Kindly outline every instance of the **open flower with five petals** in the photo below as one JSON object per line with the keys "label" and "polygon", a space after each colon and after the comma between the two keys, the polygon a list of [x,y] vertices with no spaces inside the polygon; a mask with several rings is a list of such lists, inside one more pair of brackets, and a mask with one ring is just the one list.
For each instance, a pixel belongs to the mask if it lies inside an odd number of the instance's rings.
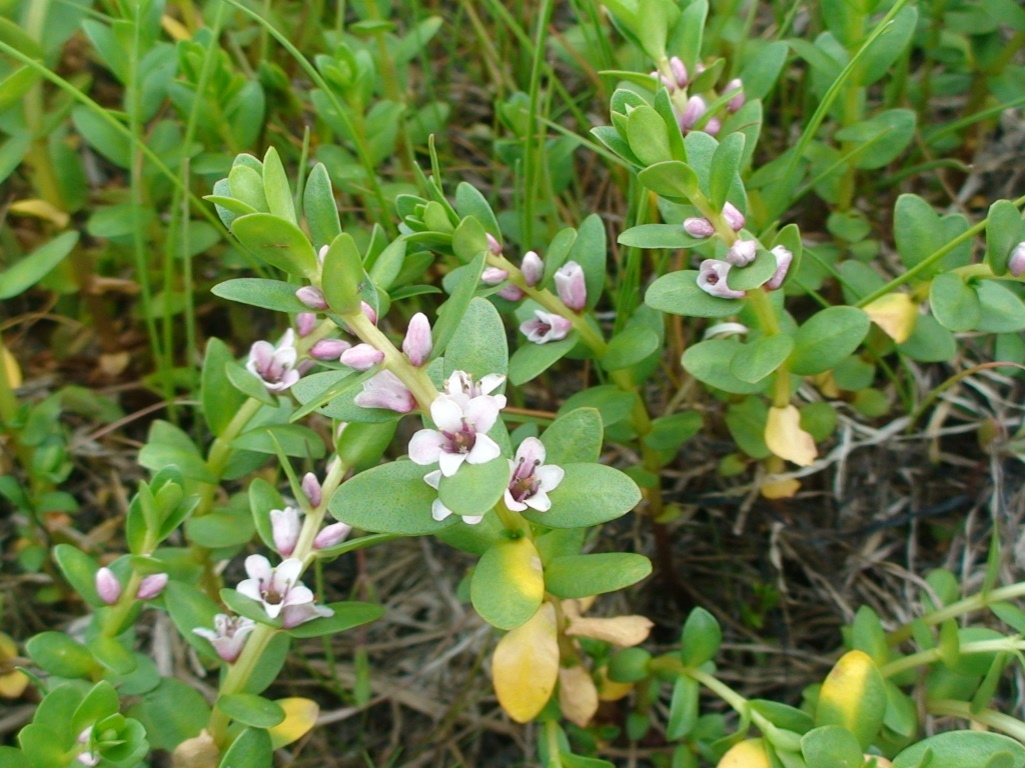
{"label": "open flower with five petals", "polygon": [[510,460],[510,479],[504,495],[505,504],[511,511],[524,512],[528,507],[541,512],[547,511],[552,507],[548,493],[556,488],[563,480],[565,473],[562,468],[554,465],[545,465],[546,452],[544,444],[538,438],[526,437],[518,448],[515,459]]}
{"label": "open flower with five petals", "polygon": [[299,380],[301,373],[296,367],[298,353],[294,345],[295,331],[288,329],[277,347],[264,340],[257,341],[252,345],[246,367],[251,373],[260,378],[269,392],[281,392],[287,390]]}
{"label": "open flower with five petals", "polygon": [[[432,419],[438,429],[423,429],[414,434],[409,444],[409,455],[411,460],[423,467],[438,462],[442,475],[448,477],[454,475],[464,461],[470,464],[483,464],[496,458],[502,453],[497,443],[485,433],[495,425],[501,406],[497,396],[484,395],[473,397],[461,394],[441,394],[432,403],[430,409]],[[504,406],[504,396],[500,401]]]}
{"label": "open flower with five petals", "polygon": [[272,567],[268,559],[261,555],[251,555],[245,559],[245,568],[249,578],[239,583],[236,590],[241,594],[262,603],[264,610],[271,619],[277,618],[286,607],[313,604],[315,598],[313,592],[299,581],[303,568],[303,561],[297,558],[289,558],[282,561],[277,567]]}

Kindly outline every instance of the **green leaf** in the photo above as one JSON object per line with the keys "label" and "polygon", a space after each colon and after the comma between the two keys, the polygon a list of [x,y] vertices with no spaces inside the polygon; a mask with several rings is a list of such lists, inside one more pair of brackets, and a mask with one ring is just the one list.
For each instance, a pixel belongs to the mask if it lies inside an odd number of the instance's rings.
{"label": "green leaf", "polygon": [[163,678],[158,687],[142,695],[139,701],[126,710],[127,715],[141,722],[146,731],[146,736],[152,748],[171,752],[183,741],[198,736],[209,720],[210,708],[199,691],[184,682],[171,678]]}
{"label": "green leaf", "polygon": [[747,291],[761,286],[773,276],[777,267],[776,255],[758,246],[755,260],[743,268],[732,267],[727,274],[727,286],[735,290]]}
{"label": "green leaf", "polygon": [[598,410],[605,429],[629,417],[636,402],[636,394],[632,392],[627,392],[614,385],[598,385],[576,393],[565,400],[559,410],[560,415],[567,413],[574,409],[584,407],[592,407]]}
{"label": "green leaf", "polygon": [[288,179],[279,155],[275,147],[270,147],[266,152],[263,163],[263,176],[264,192],[271,214],[292,224],[297,226],[297,221],[293,198]]}
{"label": "green leaf", "polygon": [[263,608],[263,603],[243,595],[234,589],[222,588],[219,593],[221,601],[232,611],[244,617],[251,619],[256,622],[281,629],[282,621],[280,615],[272,620]]}
{"label": "green leaf", "polygon": [[[262,170],[262,163],[259,171],[243,163],[235,164],[230,170],[228,178],[228,190],[233,197],[255,212],[267,213],[269,208],[264,189]],[[235,214],[240,212],[229,207]]]}
{"label": "green leaf", "polygon": [[173,579],[167,585],[163,594],[165,604],[172,621],[185,641],[210,659],[218,659],[209,641],[191,631],[196,628],[213,628],[215,615],[222,611],[216,603],[197,587]]}
{"label": "green leaf", "polygon": [[916,125],[916,112],[908,109],[892,109],[879,113],[868,119],[845,127],[837,132],[835,138],[841,141],[859,144],[870,144],[869,148],[861,150],[854,161],[854,167],[861,169],[877,169],[885,166],[897,158],[906,148],[913,137]]}
{"label": "green leaf", "polygon": [[956,352],[957,345],[953,335],[950,331],[940,325],[932,315],[919,315],[910,339],[897,346],[898,350],[912,359],[924,362],[943,362],[952,358]]}
{"label": "green leaf", "polygon": [[53,557],[68,583],[86,603],[94,607],[102,607],[105,603],[99,598],[95,585],[95,577],[98,570],[98,565],[93,559],[75,546],[68,544],[60,544],[53,548]]}
{"label": "green leaf", "polygon": [[489,242],[487,238],[487,232],[481,223],[474,216],[466,216],[458,225],[452,235],[452,250],[460,261],[468,263],[481,253],[486,253],[489,247]]}
{"label": "green leaf", "polygon": [[688,348],[681,359],[682,366],[693,376],[707,385],[736,394],[753,394],[765,388],[767,380],[752,382],[743,381],[731,373],[732,358],[743,348],[740,341],[733,337],[725,339],[716,339],[700,342]]}
{"label": "green leaf", "polygon": [[594,309],[603,293],[607,268],[607,246],[604,220],[596,214],[591,214],[585,218],[577,231],[577,236],[573,239],[567,255],[567,261],[576,261],[584,271],[587,296],[586,309]]}
{"label": "green leaf", "polygon": [[[571,528],[591,526],[617,518],[633,509],[642,500],[637,484],[621,471],[605,465],[588,463],[568,463],[563,465],[565,475],[559,486],[549,493],[552,504],[550,511],[540,512],[530,509],[522,513],[523,517],[536,524],[554,528]],[[553,463],[549,456],[546,463]],[[600,487],[601,493],[594,493]]]}
{"label": "green leaf", "polygon": [[323,458],[326,452],[323,439],[318,433],[308,427],[296,424],[280,424],[263,427],[257,427],[245,432],[230,443],[232,448],[241,449],[270,454],[276,454],[279,450],[287,456],[315,459]]}
{"label": "green leaf", "polygon": [[978,731],[948,731],[925,739],[903,750],[893,760],[893,768],[920,768],[928,752],[931,756],[927,768],[988,768],[996,755],[1007,754],[1011,761],[1000,764],[1009,768],[1025,768],[1025,749],[1019,741],[1000,734]]}
{"label": "green leaf", "polygon": [[120,700],[117,692],[109,681],[100,681],[87,693],[73,714],[71,721],[71,729],[73,733],[81,733],[86,727],[120,711]]}
{"label": "green leaf", "polygon": [[334,616],[317,618],[303,623],[289,630],[290,635],[297,638],[317,637],[346,631],[354,627],[369,623],[378,619],[384,614],[384,608],[380,605],[363,602],[350,601],[330,603],[326,606],[334,610]]}
{"label": "green leaf", "polygon": [[500,539],[485,552],[474,569],[470,590],[471,600],[476,611],[488,623],[500,629],[510,630],[521,625],[536,613],[544,597],[545,581],[538,553],[532,541],[527,536],[515,539]]}
{"label": "green leaf", "polygon": [[513,385],[521,385],[535,378],[557,362],[575,347],[578,342],[578,336],[574,330],[566,338],[556,341],[550,341],[543,344],[537,344],[529,341],[522,344],[512,355],[508,362],[509,380]]}
{"label": "green leaf", "polygon": [[721,644],[722,636],[720,625],[713,615],[703,608],[698,607],[693,609],[686,620],[682,629],[680,654],[683,664],[688,667],[695,667],[713,659],[717,653]]}
{"label": "green leaf", "polygon": [[601,416],[596,408],[581,407],[569,411],[559,416],[544,432],[540,438],[546,449],[546,463],[562,466],[569,463],[598,463],[603,441],[603,429]]}
{"label": "green leaf", "polygon": [[977,288],[981,311],[980,319],[973,329],[986,333],[1012,333],[1025,329],[1025,304],[1015,291],[995,280],[983,280]]}
{"label": "green leaf", "polygon": [[306,181],[303,191],[303,209],[305,221],[310,232],[314,247],[318,249],[331,243],[342,231],[331,183],[326,167],[323,163],[317,163],[311,171]]}
{"label": "green leaf", "polygon": [[214,436],[221,436],[247,397],[233,386],[227,376],[225,368],[230,363],[234,363],[234,358],[227,346],[219,338],[211,337],[205,351],[201,376],[201,401],[204,418]]}
{"label": "green leaf", "polygon": [[710,202],[714,210],[721,211],[727,199],[727,195],[733,187],[739,183],[740,165],[744,154],[745,140],[745,135],[736,131],[725,136],[716,149],[713,156],[709,180]]}
{"label": "green leaf", "polygon": [[682,162],[673,160],[667,160],[650,166],[639,172],[637,178],[645,187],[658,194],[675,201],[694,202],[702,198],[698,178],[691,166]]}
{"label": "green leaf", "polygon": [[974,328],[981,318],[981,308],[978,293],[964,281],[959,274],[951,272],[938,275],[932,281],[930,287],[930,307],[939,324],[952,331],[961,332]]}
{"label": "green leaf", "polygon": [[649,307],[667,313],[686,316],[713,318],[738,314],[744,306],[744,301],[713,297],[697,286],[698,270],[681,270],[664,275],[653,282],[645,294],[645,302]]}
{"label": "green leaf", "polygon": [[676,450],[681,445],[699,432],[703,424],[703,419],[700,413],[696,411],[685,411],[653,419],[651,431],[643,437],[644,444],[650,448],[661,451],[667,451]]}
{"label": "green leaf", "polygon": [[785,333],[769,336],[764,336],[741,346],[730,361],[730,373],[739,380],[750,383],[762,381],[765,377],[777,370],[782,363],[788,358],[794,348],[794,339]]}
{"label": "green leaf", "polygon": [[431,356],[436,357],[443,354],[449,342],[455,335],[461,324],[476,290],[480,283],[480,278],[484,268],[486,255],[483,251],[473,258],[472,262],[461,269],[460,276],[448,299],[438,310],[438,319],[433,329],[434,349]]}
{"label": "green leaf", "polygon": [[262,729],[246,728],[235,740],[223,755],[217,768],[272,768],[273,758],[273,750],[270,736],[266,730]]}
{"label": "green leaf", "polygon": [[501,228],[490,205],[484,196],[472,185],[466,182],[460,182],[457,186],[455,193],[455,209],[460,217],[471,216],[481,224],[484,230],[492,235],[497,239],[501,240]]}
{"label": "green leaf", "polygon": [[225,364],[225,374],[232,386],[245,395],[271,407],[276,407],[277,403],[274,397],[267,389],[262,379],[254,374],[241,364],[231,361]]}
{"label": "green leaf", "polygon": [[699,711],[700,684],[686,675],[681,675],[674,681],[666,732],[666,739],[672,741],[679,741],[688,735],[697,723]]}
{"label": "green leaf", "polygon": [[489,374],[506,374],[509,363],[508,347],[504,325],[496,308],[486,299],[474,297],[470,302],[463,317],[463,321],[455,331],[446,349],[444,359],[444,370],[447,377],[457,370],[465,371],[478,380]]}
{"label": "green leaf", "polygon": [[51,674],[66,678],[85,678],[96,670],[96,661],[89,649],[61,632],[47,631],[36,635],[28,640],[25,646],[27,654],[38,665]]}
{"label": "green leaf", "polygon": [[455,474],[449,477],[442,477],[439,484],[438,495],[444,505],[460,516],[480,516],[489,512],[502,497],[508,484],[510,474],[508,460],[502,456],[483,464],[472,464],[464,463]]}
{"label": "green leaf", "polygon": [[343,315],[360,311],[361,295],[360,286],[364,279],[364,272],[360,252],[352,236],[343,232],[332,241],[324,259],[321,286],[328,304],[333,312]]}
{"label": "green leaf", "polygon": [[305,234],[294,224],[269,213],[256,213],[239,217],[232,222],[231,231],[243,246],[256,256],[265,262],[292,275],[303,276],[311,280],[316,280],[319,270],[317,255]]}
{"label": "green leaf", "polygon": [[813,375],[830,369],[856,350],[867,333],[871,322],[867,314],[858,308],[845,306],[837,306],[824,309],[814,315],[801,325],[794,337],[795,347],[790,359],[790,371],[799,375]]}
{"label": "green leaf", "polygon": [[236,546],[246,543],[252,538],[254,527],[248,514],[243,516],[220,511],[215,511],[199,517],[194,517],[186,522],[186,533],[189,541],[195,545],[212,549]]}
{"label": "green leaf", "polygon": [[79,234],[76,230],[60,234],[0,273],[0,300],[5,300],[21,294],[43,279],[49,273],[73,250],[79,239]]}
{"label": "green leaf", "polygon": [[660,349],[660,340],[657,334],[647,326],[639,325],[633,325],[626,328],[610,340],[607,351],[601,359],[602,366],[609,371],[619,370],[632,367]]}
{"label": "green leaf", "polygon": [[633,109],[627,117],[627,139],[634,154],[645,165],[652,165],[665,161],[673,161],[673,155],[670,145],[667,125],[660,114],[651,106],[641,106]]}
{"label": "green leaf", "polygon": [[621,245],[646,249],[669,249],[694,248],[708,240],[690,237],[679,224],[644,224],[629,228],[619,235],[617,242]]}
{"label": "green leaf", "polygon": [[850,732],[838,725],[826,725],[809,731],[801,739],[801,751],[808,765],[817,768],[861,768],[863,763],[862,750],[856,738]]}
{"label": "green leaf", "polygon": [[995,274],[1002,276],[1007,273],[1008,258],[1015,246],[1024,239],[1022,215],[1014,204],[1008,200],[998,200],[990,206],[986,221],[986,259]]}
{"label": "green leaf", "polygon": [[116,638],[99,635],[87,641],[87,646],[94,656],[103,666],[119,675],[125,675],[134,671],[137,665],[137,661],[131,650]]}
{"label": "green leaf", "polygon": [[615,552],[609,553],[574,555],[555,557],[546,565],[544,578],[546,590],[564,599],[581,598],[616,591],[635,584],[651,574],[651,562],[641,554]]}
{"label": "green leaf", "polygon": [[282,722],[285,716],[284,710],[275,702],[257,695],[244,693],[221,695],[217,700],[216,706],[219,710],[232,719],[243,724],[258,728],[270,728]]}
{"label": "green leaf", "polygon": [[119,168],[129,168],[132,163],[132,154],[129,140],[122,133],[111,126],[108,121],[95,112],[92,108],[84,106],[77,106],[72,111],[72,121],[76,129],[90,146]]}
{"label": "green leaf", "polygon": [[[329,502],[329,511],[337,519],[362,530],[407,535],[421,535],[431,533],[454,524],[458,520],[452,516],[440,522],[434,520],[430,510],[438,493],[422,480],[428,469],[407,461],[396,461],[359,473],[341,485]],[[381,504],[381,488],[388,488],[388,504]]]}
{"label": "green leaf", "polygon": [[228,300],[275,311],[291,313],[305,312],[310,311],[295,295],[298,286],[281,281],[257,278],[235,278],[215,285],[211,290],[214,295]]}

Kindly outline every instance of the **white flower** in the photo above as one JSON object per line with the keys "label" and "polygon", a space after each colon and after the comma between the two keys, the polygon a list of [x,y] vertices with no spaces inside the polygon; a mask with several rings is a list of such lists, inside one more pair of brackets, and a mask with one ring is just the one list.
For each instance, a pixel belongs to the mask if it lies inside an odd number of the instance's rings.
{"label": "white flower", "polygon": [[572,322],[558,314],[549,313],[539,309],[534,311],[535,317],[524,322],[519,326],[519,330],[526,335],[529,341],[539,344],[543,344],[549,341],[556,341],[564,339],[572,329]]}
{"label": "white flower", "polygon": [[510,479],[504,495],[505,504],[512,511],[522,512],[529,507],[541,512],[548,511],[551,507],[551,501],[547,494],[556,488],[563,480],[565,473],[563,469],[555,465],[545,465],[546,450],[542,442],[533,436],[523,440],[518,449],[514,460],[510,460]]}
{"label": "white flower", "polygon": [[[455,513],[437,498],[432,502],[432,515],[433,519],[440,522]],[[435,470],[424,475],[424,480],[431,488],[438,489],[442,475],[441,470]],[[462,516],[463,523],[471,524],[477,524],[483,519],[483,515],[478,516]]]}
{"label": "white flower", "polygon": [[262,603],[265,611],[271,619],[277,618],[285,607],[313,603],[315,599],[313,592],[299,581],[303,568],[303,561],[297,558],[290,558],[283,561],[276,567],[272,567],[267,558],[261,555],[251,555],[245,559],[245,568],[249,578],[239,583],[236,590],[241,594]]}
{"label": "white flower", "polygon": [[496,422],[500,408],[498,397],[483,395],[471,398],[463,394],[440,394],[431,404],[431,416],[438,429],[423,429],[414,434],[409,444],[409,455],[411,460],[420,465],[425,466],[438,462],[443,476],[452,476],[465,461],[471,464],[482,464],[497,458],[501,452],[499,446],[486,433]]}
{"label": "white flower", "polygon": [[494,395],[489,394],[504,383],[506,376],[499,374],[487,374],[476,383],[469,373],[457,369],[444,383],[446,392],[453,397],[464,396],[469,399],[484,396],[489,396],[495,401],[499,409],[505,408],[506,402],[505,396],[500,394]]}
{"label": "white flower", "polygon": [[277,347],[264,340],[258,341],[252,345],[246,367],[249,371],[262,380],[269,392],[281,392],[286,390],[297,382],[302,374],[295,368],[298,353],[294,345],[294,330],[288,329]]}
{"label": "white flower", "polygon": [[214,616],[214,629],[202,627],[193,629],[193,633],[209,640],[218,654],[225,662],[234,663],[240,655],[248,635],[255,627],[255,621],[240,616],[231,617],[226,614],[220,613]]}

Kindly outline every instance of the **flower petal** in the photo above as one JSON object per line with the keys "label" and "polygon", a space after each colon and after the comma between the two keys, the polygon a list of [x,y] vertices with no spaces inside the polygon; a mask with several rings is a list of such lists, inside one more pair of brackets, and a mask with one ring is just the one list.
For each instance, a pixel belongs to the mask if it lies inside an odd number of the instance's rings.
{"label": "flower petal", "polygon": [[443,448],[448,442],[447,438],[439,431],[430,429],[422,429],[413,435],[408,446],[408,453],[411,460],[418,465],[425,466],[438,461],[443,452]]}
{"label": "flower petal", "polygon": [[465,456],[466,461],[471,464],[484,464],[500,456],[501,450],[497,443],[491,438],[480,431],[476,436],[475,443],[473,447]]}
{"label": "flower petal", "polygon": [[[453,453],[445,451],[441,451],[437,460],[442,474],[446,477],[452,477],[470,454],[458,453]],[[482,436],[478,434],[478,443]]]}
{"label": "flower petal", "polygon": [[272,576],[272,568],[268,559],[261,555],[249,555],[245,561],[245,569],[248,576],[252,579],[261,580],[270,580]]}
{"label": "flower petal", "polygon": [[442,394],[433,401],[430,408],[432,419],[440,430],[448,432],[458,431],[462,428],[464,415],[463,410],[455,399],[446,395]]}

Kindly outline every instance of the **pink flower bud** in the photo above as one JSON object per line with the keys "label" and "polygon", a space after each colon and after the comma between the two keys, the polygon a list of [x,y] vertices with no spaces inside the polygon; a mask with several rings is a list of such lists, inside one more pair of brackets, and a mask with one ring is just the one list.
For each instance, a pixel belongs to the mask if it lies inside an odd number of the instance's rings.
{"label": "pink flower bud", "polygon": [[765,284],[766,290],[775,290],[781,287],[786,277],[793,258],[792,252],[780,244],[770,251],[776,257],[777,267],[772,277]]}
{"label": "pink flower bud", "polygon": [[323,528],[314,539],[313,546],[315,550],[325,549],[333,547],[344,541],[351,531],[351,526],[344,523],[334,523]]}
{"label": "pink flower bud", "polygon": [[744,267],[751,263],[756,257],[757,253],[757,245],[755,241],[751,240],[736,240],[724,257],[725,261],[737,267]]}
{"label": "pink flower bud", "polygon": [[323,245],[319,250],[317,254],[318,262],[321,267],[323,266],[325,259],[330,247],[329,245]]}
{"label": "pink flower bud", "polygon": [[328,306],[325,296],[321,289],[314,286],[304,286],[295,291],[296,297],[309,309],[320,311],[326,310]]}
{"label": "pink flower bud", "polygon": [[319,360],[330,361],[339,359],[342,354],[352,346],[348,341],[330,338],[317,341],[310,350],[311,356]]}
{"label": "pink flower bud", "polygon": [[586,307],[587,299],[587,293],[585,277],[582,267],[576,261],[568,261],[554,275],[558,295],[565,305],[572,310],[581,311]]}
{"label": "pink flower bud", "polygon": [[686,88],[689,83],[687,70],[681,58],[674,56],[669,59],[670,68],[676,81],[676,85],[680,88]]}
{"label": "pink flower bud", "polygon": [[431,328],[428,318],[422,313],[416,313],[411,319],[407,328],[407,332],[402,344],[402,349],[413,366],[420,367],[426,363],[432,350],[432,341]]}
{"label": "pink flower bud", "polygon": [[314,368],[316,364],[314,360],[306,358],[299,362],[296,367],[296,371],[301,375],[304,375],[313,368]]}
{"label": "pink flower bud", "polygon": [[488,267],[483,270],[481,277],[481,282],[489,286],[497,285],[508,279],[508,271],[495,267]]}
{"label": "pink flower bud", "polygon": [[734,91],[738,91],[727,103],[727,109],[731,112],[735,112],[739,110],[745,102],[745,97],[742,90],[743,85],[742,80],[738,78],[734,78],[727,83],[725,87],[724,92],[728,94]]}
{"label": "pink flower bud", "polygon": [[168,574],[164,573],[159,573],[144,577],[141,581],[136,593],[136,598],[140,600],[148,600],[156,598],[164,589],[168,582]]}
{"label": "pink flower bud", "polygon": [[1009,257],[1007,266],[1010,274],[1015,277],[1021,277],[1025,272],[1025,242],[1019,242],[1012,251]]}
{"label": "pink flower bud", "polygon": [[497,256],[502,254],[502,247],[499,241],[494,236],[486,232],[486,236],[488,244],[488,249],[491,254]]}
{"label": "pink flower bud", "polygon": [[273,539],[276,549],[282,556],[287,558],[293,551],[298,541],[301,530],[301,525],[298,508],[287,507],[283,510],[270,510],[270,516]]}
{"label": "pink flower bud", "polygon": [[314,473],[310,472],[305,474],[301,482],[301,487],[303,492],[313,507],[319,507],[322,501],[322,490],[321,485],[317,477]]}
{"label": "pink flower bud", "polygon": [[745,221],[744,215],[730,202],[726,202],[722,211],[722,215],[728,225],[735,233],[744,227]]}
{"label": "pink flower bud", "polygon": [[521,288],[513,284],[509,284],[496,293],[497,295],[510,301],[518,301],[524,298],[525,294]]}
{"label": "pink flower bud", "polygon": [[683,111],[678,120],[681,131],[686,132],[692,129],[699,119],[703,116],[707,109],[706,101],[700,96],[696,95],[689,98]]}
{"label": "pink flower bud", "polygon": [[95,586],[98,594],[101,600],[108,605],[114,605],[119,601],[122,591],[122,586],[117,577],[109,567],[102,567],[97,572],[95,578]]}
{"label": "pink flower bud", "polygon": [[543,261],[535,251],[528,251],[523,257],[521,265],[521,270],[525,283],[530,287],[535,287],[540,283],[543,277],[544,269]]}
{"label": "pink flower bud", "polygon": [[721,121],[716,116],[707,121],[704,128],[704,132],[711,136],[715,136],[721,131]]}
{"label": "pink flower bud", "polygon": [[656,70],[649,73],[651,77],[656,79],[671,92],[676,91],[676,83],[668,77],[660,73]]}
{"label": "pink flower bud", "polygon": [[683,224],[683,228],[686,233],[692,237],[704,239],[713,235],[715,231],[714,227],[710,221],[703,217],[691,217],[686,219]]}
{"label": "pink flower bud", "polygon": [[373,307],[371,307],[367,302],[361,302],[361,309],[364,315],[371,323],[376,325],[378,320],[377,314]]}
{"label": "pink flower bud", "polygon": [[317,317],[315,313],[307,312],[301,312],[296,317],[296,327],[300,338],[304,338],[313,332],[317,324]]}
{"label": "pink flower bud", "polygon": [[358,371],[365,371],[384,360],[384,354],[369,344],[361,343],[344,351],[339,358],[341,363]]}
{"label": "pink flower bud", "polygon": [[363,390],[354,397],[354,404],[364,408],[379,408],[388,409],[401,413],[407,413],[417,408],[417,402],[410,391],[402,383],[395,374],[387,370],[382,370],[367,381],[363,382]]}

